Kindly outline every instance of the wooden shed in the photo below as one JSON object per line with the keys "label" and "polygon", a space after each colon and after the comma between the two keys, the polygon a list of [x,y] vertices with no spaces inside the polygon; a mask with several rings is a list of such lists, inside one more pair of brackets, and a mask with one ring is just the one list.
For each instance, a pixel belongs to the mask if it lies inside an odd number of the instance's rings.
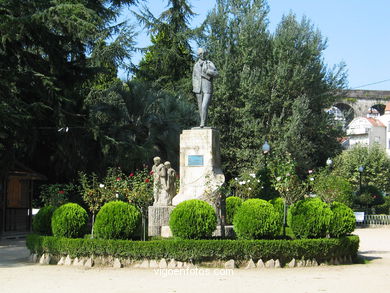
{"label": "wooden shed", "polygon": [[16,233],[23,233],[31,231],[32,215],[32,202],[34,191],[34,181],[43,180],[48,180],[45,176],[38,173],[26,167],[21,164],[17,164],[15,168],[7,174],[7,175],[0,183],[0,236]]}

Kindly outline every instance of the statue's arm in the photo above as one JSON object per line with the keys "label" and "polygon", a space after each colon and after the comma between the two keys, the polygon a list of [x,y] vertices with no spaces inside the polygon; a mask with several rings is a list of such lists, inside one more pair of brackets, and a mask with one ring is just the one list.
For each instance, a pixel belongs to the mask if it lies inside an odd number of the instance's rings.
{"label": "statue's arm", "polygon": [[207,75],[209,75],[211,77],[216,77],[218,76],[218,72],[214,64],[210,61],[208,61],[207,71]]}

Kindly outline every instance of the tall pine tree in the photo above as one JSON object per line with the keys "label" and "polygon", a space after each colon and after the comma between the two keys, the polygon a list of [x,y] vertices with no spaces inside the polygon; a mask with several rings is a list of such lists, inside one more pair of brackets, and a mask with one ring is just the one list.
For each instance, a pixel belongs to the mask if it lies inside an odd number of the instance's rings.
{"label": "tall pine tree", "polygon": [[[114,24],[119,15],[121,6],[133,4],[134,0],[89,1],[83,0],[55,0],[51,1],[41,0],[0,0],[0,99],[1,103],[0,116],[0,156],[2,171],[7,170],[15,161],[19,160],[44,173],[54,180],[65,180],[75,174],[77,170],[92,167],[95,148],[93,139],[88,130],[84,101],[90,87],[100,74],[107,74],[107,64],[119,64],[128,56],[132,41],[125,24]],[[115,41],[105,46],[99,46],[107,39],[112,37]],[[112,76],[112,70],[108,75]]]}
{"label": "tall pine tree", "polygon": [[136,15],[140,22],[145,25],[151,35],[152,45],[148,47],[144,56],[135,72],[135,78],[140,81],[151,83],[156,89],[162,89],[177,93],[178,92],[189,93],[190,89],[190,79],[193,61],[191,48],[189,42],[193,31],[189,27],[189,21],[194,14],[187,0],[168,0],[168,9],[157,18],[145,7],[141,13]]}
{"label": "tall pine tree", "polygon": [[303,170],[321,165],[330,156],[338,152],[337,136],[341,134],[334,129],[324,111],[335,99],[337,91],[344,86],[345,76],[342,67],[334,71],[327,68],[323,61],[323,54],[326,44],[321,35],[306,18],[299,23],[294,15],[289,15],[283,18],[273,35],[268,30],[268,7],[265,0],[218,0],[215,8],[208,16],[204,24],[203,34],[199,39],[199,43],[210,50],[210,58],[216,65],[220,72],[220,78],[215,81],[215,91],[210,112],[211,125],[221,130],[221,138],[222,156],[228,176],[235,176],[244,169],[256,169],[262,159],[261,147],[265,140],[269,141],[273,150],[281,157],[283,153],[290,152],[297,163],[297,169],[303,174]]}

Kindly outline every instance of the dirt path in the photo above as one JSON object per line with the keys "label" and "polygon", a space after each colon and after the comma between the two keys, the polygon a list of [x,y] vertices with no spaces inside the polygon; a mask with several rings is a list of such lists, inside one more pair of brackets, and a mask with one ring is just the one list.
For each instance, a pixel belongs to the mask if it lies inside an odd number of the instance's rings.
{"label": "dirt path", "polygon": [[307,268],[256,270],[237,270],[229,271],[212,269],[189,273],[183,270],[179,276],[166,276],[167,271],[161,271],[134,269],[95,268],[91,269],[57,266],[47,266],[33,265],[26,263],[28,252],[20,246],[10,246],[0,242],[0,293],[37,292],[41,293],[52,292],[94,292],[202,292],[275,292],[301,293],[324,292],[347,293],[390,292],[390,229],[360,229],[355,232],[361,237],[360,254],[372,260],[369,264],[361,265],[349,265]]}

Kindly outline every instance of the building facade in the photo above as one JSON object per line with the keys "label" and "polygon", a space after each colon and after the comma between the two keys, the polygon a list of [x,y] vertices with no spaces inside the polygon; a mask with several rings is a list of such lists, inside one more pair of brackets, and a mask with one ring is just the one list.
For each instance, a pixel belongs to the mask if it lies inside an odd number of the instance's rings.
{"label": "building facade", "polygon": [[390,157],[390,103],[387,103],[385,110],[383,115],[379,115],[378,111],[373,111],[373,109],[369,109],[366,117],[358,117],[352,120],[348,126],[346,131],[349,139],[349,148],[350,148],[357,144],[369,146],[376,144],[380,145],[387,153]]}

